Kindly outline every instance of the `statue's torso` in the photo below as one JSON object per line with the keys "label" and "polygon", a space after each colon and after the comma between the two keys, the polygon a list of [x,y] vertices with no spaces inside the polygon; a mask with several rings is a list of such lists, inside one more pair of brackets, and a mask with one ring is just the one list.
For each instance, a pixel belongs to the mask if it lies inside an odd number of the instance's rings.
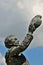
{"label": "statue's torso", "polygon": [[28,62],[23,54],[19,55],[21,56],[16,55],[14,56],[10,56],[9,54],[9,58],[8,56],[6,60],[7,65],[30,65],[29,62]]}

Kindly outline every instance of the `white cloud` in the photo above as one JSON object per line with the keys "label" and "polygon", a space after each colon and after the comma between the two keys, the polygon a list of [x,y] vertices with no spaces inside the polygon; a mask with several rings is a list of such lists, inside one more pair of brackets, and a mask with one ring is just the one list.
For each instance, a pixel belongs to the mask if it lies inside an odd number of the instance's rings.
{"label": "white cloud", "polygon": [[33,8],[33,12],[36,16],[36,14],[41,14],[42,16],[43,12],[43,3],[38,3],[34,5]]}
{"label": "white cloud", "polygon": [[[38,2],[34,4],[33,7],[33,15],[37,15],[38,14],[42,15],[43,18],[43,1],[42,3]],[[42,20],[43,20],[43,19],[42,18]],[[43,22],[42,23],[43,25]]]}
{"label": "white cloud", "polygon": [[22,2],[20,1],[17,2],[17,7],[21,9],[24,9],[24,6]]}
{"label": "white cloud", "polygon": [[5,9],[7,11],[11,9],[12,12],[12,9],[14,9],[16,2],[16,0],[0,0],[0,8]]}
{"label": "white cloud", "polygon": [[5,60],[5,59],[0,52],[0,64],[1,65],[1,64],[6,65]]}
{"label": "white cloud", "polygon": [[[17,4],[18,4],[18,7],[21,11],[25,12],[26,15],[27,15],[27,19],[28,19],[28,21],[30,21],[33,16],[37,15],[37,14],[39,14],[43,16],[43,2],[41,0],[37,0],[35,1],[35,0],[32,1],[30,0],[30,1],[29,0],[19,0]],[[29,22],[28,23],[29,24]],[[30,16],[30,17],[29,17]],[[29,18],[30,18],[30,19]]]}

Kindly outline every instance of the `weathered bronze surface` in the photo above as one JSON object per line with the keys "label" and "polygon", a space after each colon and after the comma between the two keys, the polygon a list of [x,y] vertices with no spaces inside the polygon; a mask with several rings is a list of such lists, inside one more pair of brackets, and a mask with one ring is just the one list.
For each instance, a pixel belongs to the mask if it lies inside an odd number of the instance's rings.
{"label": "weathered bronze surface", "polygon": [[26,58],[25,57],[21,52],[25,50],[29,45],[31,42],[33,38],[33,33],[36,29],[37,28],[41,25],[42,19],[41,21],[42,16],[38,15],[34,16],[36,17],[32,17],[34,18],[32,19],[28,29],[28,33],[26,35],[24,39],[20,44],[18,40],[14,35],[7,36],[5,40],[5,45],[8,49],[9,47],[9,49],[5,56],[6,62],[7,65],[30,65]]}

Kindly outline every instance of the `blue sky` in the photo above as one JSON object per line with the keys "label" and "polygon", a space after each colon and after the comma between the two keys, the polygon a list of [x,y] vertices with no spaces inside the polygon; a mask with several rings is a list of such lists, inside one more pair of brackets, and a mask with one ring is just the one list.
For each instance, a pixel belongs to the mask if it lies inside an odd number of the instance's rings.
{"label": "blue sky", "polygon": [[29,61],[30,63],[30,65],[43,65],[43,47],[36,47],[38,48],[27,49],[24,53],[24,54]]}
{"label": "blue sky", "polygon": [[5,63],[5,58],[4,57],[7,50],[7,48],[5,48],[4,43],[4,41],[5,37],[11,34],[15,35],[18,39],[19,41],[20,39],[20,43],[22,41],[27,33],[29,24],[31,20],[34,16],[38,14],[42,15],[42,25],[35,31],[33,35],[34,37],[34,38],[31,43],[27,50],[23,52],[23,53],[29,61],[30,63],[30,65],[43,65],[43,60],[42,62],[43,58],[43,0],[0,0],[0,65],[2,65],[3,62],[3,65],[7,65]]}

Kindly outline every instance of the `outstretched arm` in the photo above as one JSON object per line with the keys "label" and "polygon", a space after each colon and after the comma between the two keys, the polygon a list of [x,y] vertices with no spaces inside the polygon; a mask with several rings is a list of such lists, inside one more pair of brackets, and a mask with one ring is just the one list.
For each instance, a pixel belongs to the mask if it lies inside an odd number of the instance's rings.
{"label": "outstretched arm", "polygon": [[18,54],[26,49],[29,45],[33,38],[32,34],[30,33],[32,32],[28,32],[28,33],[22,42],[21,45],[20,45],[16,47],[12,47],[10,50],[11,55],[16,54],[14,55]]}
{"label": "outstretched arm", "polygon": [[28,34],[26,36],[22,42],[21,45],[22,46],[12,47],[10,50],[11,55],[16,54],[18,54],[26,49],[29,45],[33,38],[33,34],[32,36],[33,33],[36,29],[37,28],[40,26],[42,21],[41,22],[41,17],[42,16],[38,15],[34,17],[31,22],[29,26]]}

